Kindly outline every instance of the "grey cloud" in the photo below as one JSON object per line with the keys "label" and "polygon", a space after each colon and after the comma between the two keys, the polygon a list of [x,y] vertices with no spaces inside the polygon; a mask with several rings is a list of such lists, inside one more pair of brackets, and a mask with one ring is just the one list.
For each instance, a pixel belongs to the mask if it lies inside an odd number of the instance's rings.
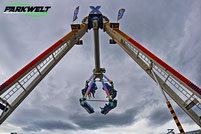
{"label": "grey cloud", "polygon": [[[168,123],[168,121],[173,120],[175,120],[172,117],[170,112],[169,111],[167,106],[163,107],[156,107],[153,111],[149,111],[151,115],[147,116],[149,125],[153,127],[154,127]],[[178,118],[181,123],[181,124],[186,123],[191,125],[195,124],[189,116],[187,116],[187,115],[181,108],[176,105],[174,105],[173,108]]]}
{"label": "grey cloud", "polygon": [[[139,103],[136,103],[134,102],[135,100],[129,102],[132,102],[136,105],[131,107],[133,108],[128,108],[128,107],[129,104],[127,100],[126,103],[123,104],[123,107],[129,109],[117,113],[113,110],[109,113],[107,115],[103,115],[99,112],[94,113],[96,114],[88,115],[84,114],[81,112],[74,112],[76,113],[72,115],[68,118],[75,124],[79,126],[79,129],[97,129],[111,127],[115,127],[120,126],[118,127],[128,126],[132,124],[135,124],[140,118],[138,117],[144,109],[145,110],[146,110],[145,107],[150,106],[153,104],[159,104],[157,99],[152,99],[149,101],[143,100]],[[151,123],[156,123],[155,122],[155,121],[153,122],[150,120]],[[82,109],[81,111],[86,111]],[[117,108],[115,109],[118,109],[118,105]]]}
{"label": "grey cloud", "polygon": [[70,123],[65,122],[61,121],[49,120],[46,121],[36,121],[31,123],[31,125],[24,127],[23,130],[28,131],[34,131],[49,130],[74,130],[77,128]]}
{"label": "grey cloud", "polygon": [[93,114],[95,115],[85,116],[81,114],[77,114],[73,116],[70,117],[71,120],[75,122],[74,123],[80,127],[80,129],[96,129],[108,127],[121,126],[123,126],[130,125],[136,121],[135,116],[138,114],[138,110],[136,109],[129,109],[121,113],[110,113],[107,115],[102,115],[101,113]]}
{"label": "grey cloud", "polygon": [[[201,73],[198,73],[196,79],[197,77],[197,82],[200,88],[201,86]],[[200,69],[201,64],[200,64],[196,70],[197,72],[201,72],[201,67]],[[200,59],[199,63],[201,63],[201,61]]]}
{"label": "grey cloud", "polygon": [[38,105],[32,104],[32,107],[28,108],[20,108],[19,106],[19,112],[18,110],[14,113],[12,114],[16,115],[10,119],[7,120],[13,124],[22,126],[25,125],[33,124],[29,122],[32,121],[38,120],[42,119],[49,119],[49,118],[53,120],[59,119],[60,120],[66,118],[67,118],[66,113],[66,111],[55,106],[49,105],[47,105],[43,104],[40,100],[37,102],[40,102]]}
{"label": "grey cloud", "polygon": [[[131,0],[118,1],[114,0],[108,1],[95,1],[89,0],[87,1],[66,1],[62,3],[54,1],[47,1],[41,4],[47,4],[53,6],[48,16],[37,18],[30,18],[20,15],[14,15],[10,16],[2,14],[0,16],[0,39],[1,43],[0,52],[0,65],[12,74],[13,74],[56,41],[70,31],[70,23],[72,23],[72,14],[75,7],[79,5],[80,9],[79,18],[75,23],[79,23],[83,17],[87,15],[90,10],[88,5],[101,5],[103,14],[109,17],[112,22],[116,21],[118,8],[127,8],[123,18],[120,22],[120,29],[136,40],[174,68],[183,74],[195,79],[197,83],[201,85],[200,69],[200,56],[199,52],[200,48],[200,25],[199,14],[197,21],[192,23],[188,29],[193,36],[187,39],[185,35],[185,23],[192,12],[200,12],[200,10],[194,11],[194,9],[199,7],[200,1],[191,2],[187,0],[181,1],[166,1],[158,0],[154,1],[140,0],[131,1]],[[167,109],[158,107],[149,115],[142,115],[144,111],[148,114],[147,107],[156,105],[161,106],[161,95],[155,84],[137,64],[133,62],[131,58],[117,45],[108,45],[109,37],[100,30],[101,58],[101,66],[107,69],[106,75],[114,81],[115,87],[118,91],[117,99],[118,101],[118,107],[105,116],[100,113],[96,113],[89,116],[79,104],[78,100],[81,96],[80,90],[84,87],[85,81],[91,74],[94,67],[93,50],[93,34],[91,30],[88,34],[83,37],[84,42],[84,46],[75,46],[47,76],[14,112],[6,121],[16,126],[23,128],[23,131],[38,131],[40,134],[42,129],[47,130],[53,130],[48,127],[53,126],[55,133],[60,133],[56,130],[80,130],[85,129],[89,130],[103,128],[125,127],[136,123],[137,117],[142,116],[147,119],[149,123],[155,127],[159,127],[171,119],[171,115]],[[185,120],[185,114],[178,112],[178,116]],[[69,122],[75,123],[76,127],[72,126]],[[182,45],[181,41],[182,39],[186,39]],[[41,121],[42,118],[49,119],[45,121]],[[34,2],[30,4],[36,4],[41,2]],[[61,124],[61,129],[56,125]],[[94,104],[96,108],[100,104]],[[96,94],[98,98],[102,95]],[[194,20],[195,16],[189,20]],[[193,64],[193,70],[190,69]],[[192,64],[188,63],[193,60]]]}
{"label": "grey cloud", "polygon": [[163,108],[159,107],[161,108],[157,108],[153,111],[151,111],[149,118],[148,116],[149,122],[150,125],[155,127],[156,126],[163,125],[168,122],[168,121],[172,119],[171,116],[171,115],[168,110],[167,108]]}

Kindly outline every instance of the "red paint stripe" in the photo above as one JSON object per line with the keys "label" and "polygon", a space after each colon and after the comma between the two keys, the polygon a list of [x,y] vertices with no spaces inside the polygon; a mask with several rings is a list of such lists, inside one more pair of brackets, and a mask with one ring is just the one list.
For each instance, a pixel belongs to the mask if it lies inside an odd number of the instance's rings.
{"label": "red paint stripe", "polygon": [[4,82],[1,86],[0,84],[0,91],[7,87],[7,86]]}
{"label": "red paint stripe", "polygon": [[198,87],[199,91],[197,90],[196,90],[190,86],[189,86],[189,82],[190,84],[191,82],[175,70],[160,59],[153,54],[148,50],[141,45],[131,38],[129,36],[128,41],[130,42],[135,46],[140,49],[140,50],[146,54],[155,61],[171,73],[183,82],[199,94],[201,95],[201,89],[199,88]]}
{"label": "red paint stripe", "polygon": [[[58,41],[45,51],[37,57],[23,68],[10,78],[4,83],[7,85],[9,85],[10,84],[19,77],[32,67],[38,62],[52,51],[57,47],[64,41],[60,40]],[[0,91],[2,90],[4,89],[0,89]]]}
{"label": "red paint stripe", "polygon": [[188,85],[188,84],[191,82],[179,73],[176,71],[171,67],[164,62],[153,54],[148,50],[141,45],[137,42],[131,38],[121,31],[119,30],[114,30],[117,32],[125,38],[135,46],[150,57],[151,58],[163,67],[174,75],[179,79],[184,82],[184,83]]}
{"label": "red paint stripe", "polygon": [[146,54],[151,58],[154,60],[163,67],[171,73],[176,77],[186,84],[187,85],[196,92],[201,95],[201,89],[197,87],[197,86],[192,83],[187,79],[179,73],[176,71],[171,67],[164,62],[149,51],[141,45],[131,38],[121,31],[116,29],[114,29],[115,31],[121,35],[135,46],[140,49],[140,50]]}
{"label": "red paint stripe", "polygon": [[140,50],[146,54],[155,61],[171,73],[187,85],[192,89],[197,92],[197,93],[201,95],[201,89],[196,86],[196,88],[191,88],[193,87],[188,85],[191,83],[187,78],[186,78],[179,73],[171,67],[164,62],[149,51],[141,45],[131,38],[129,36],[128,41],[130,42],[135,46],[140,49]]}
{"label": "red paint stripe", "polygon": [[179,73],[176,71],[171,67],[164,62],[149,51],[141,45],[134,40],[130,38],[127,40],[129,41],[143,52],[146,54],[155,61],[163,67],[174,75],[179,79],[185,83],[185,84],[189,84],[187,83],[191,82]]}

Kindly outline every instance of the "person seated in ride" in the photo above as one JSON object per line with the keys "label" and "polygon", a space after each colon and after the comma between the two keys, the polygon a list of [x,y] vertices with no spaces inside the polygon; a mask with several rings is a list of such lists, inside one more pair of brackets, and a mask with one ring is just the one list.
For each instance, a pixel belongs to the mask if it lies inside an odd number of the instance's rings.
{"label": "person seated in ride", "polygon": [[117,100],[114,100],[112,101],[107,104],[105,104],[105,105],[103,108],[99,107],[101,108],[101,113],[106,115],[106,114],[117,106]]}
{"label": "person seated in ride", "polygon": [[94,113],[94,109],[82,98],[78,101],[80,101],[80,105],[85,109],[86,109],[86,110],[89,114]]}
{"label": "person seated in ride", "polygon": [[[93,83],[93,84],[88,95],[89,98],[91,98],[91,93],[94,98],[95,98],[94,94],[95,96],[95,90],[97,90],[97,87],[95,83]],[[89,86],[88,87],[88,83],[87,81],[84,89],[82,89],[82,94],[84,97],[86,93]]]}
{"label": "person seated in ride", "polygon": [[111,86],[107,83],[105,83],[105,85],[109,92],[110,96],[114,99],[116,96],[117,95],[117,91]]}

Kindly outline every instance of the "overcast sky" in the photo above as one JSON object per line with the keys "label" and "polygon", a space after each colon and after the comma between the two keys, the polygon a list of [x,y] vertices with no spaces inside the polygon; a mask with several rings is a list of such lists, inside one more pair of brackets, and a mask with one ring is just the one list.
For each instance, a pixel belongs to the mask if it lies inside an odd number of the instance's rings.
{"label": "overcast sky", "polygon": [[[126,10],[122,20],[120,20],[120,29],[148,49],[197,85],[201,88],[201,37],[201,0],[113,0],[67,0],[63,1],[49,0],[0,0],[0,84],[1,84],[41,53],[70,31],[70,26],[74,9],[80,5],[80,11],[77,19],[75,23],[81,23],[82,19],[89,14],[91,5],[95,6],[100,5],[101,7],[100,11],[109,18],[111,22],[116,22],[117,13],[120,8],[125,8]],[[104,103],[92,103],[95,109],[95,113],[90,115],[80,106],[78,101],[81,96],[81,89],[84,87],[86,79],[91,75],[94,67],[93,46],[93,34],[90,30],[83,38],[84,46],[75,46],[58,64],[33,91],[0,127],[0,134],[8,134],[11,132],[16,132],[20,134],[76,134],[74,133],[90,134],[94,133],[101,134],[107,134],[111,133],[118,134],[163,134],[167,132],[167,129],[172,128],[177,132],[177,128],[170,114],[160,91],[156,85],[142,69],[117,45],[111,45],[108,43],[110,38],[107,34],[100,30],[101,60],[101,67],[106,67],[106,75],[114,81],[115,87],[118,92],[117,99],[119,105],[106,116],[101,114],[99,107],[104,105]],[[41,17],[29,17],[22,14],[4,14],[3,12],[6,5],[17,2],[32,5],[38,5],[51,6],[48,15]],[[194,130],[200,128],[170,99],[185,131]],[[105,98],[105,95],[100,84],[97,84],[99,88],[95,96],[101,98]]]}

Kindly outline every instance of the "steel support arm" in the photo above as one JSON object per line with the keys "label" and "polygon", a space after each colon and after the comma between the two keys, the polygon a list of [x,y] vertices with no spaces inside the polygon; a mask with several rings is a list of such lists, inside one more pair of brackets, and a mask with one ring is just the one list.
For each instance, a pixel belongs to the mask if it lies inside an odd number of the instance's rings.
{"label": "steel support arm", "polygon": [[38,84],[52,69],[66,54],[80,39],[86,33],[87,29],[87,25],[83,24],[81,24],[79,30],[73,30],[66,35],[61,39],[49,48],[27,65],[8,80],[4,83],[5,85],[6,86],[1,86],[0,91],[1,94],[0,99],[2,103],[6,105],[8,109],[4,110],[1,114],[0,119],[0,124],[2,124],[5,120],[19,105],[30,93]]}
{"label": "steel support arm", "polygon": [[[196,86],[192,85],[190,81],[176,71],[149,51],[141,45],[121,31],[117,28],[115,28],[110,24],[112,23],[107,23],[105,26],[105,30],[110,37],[132,58],[152,79],[156,82],[151,70],[152,69],[162,88],[193,120],[194,121],[200,126],[201,126],[200,117],[199,115],[201,111],[200,103],[201,101],[201,89]],[[196,106],[196,107],[189,109],[186,108],[189,103],[193,101],[193,100],[197,100],[198,102]]]}

